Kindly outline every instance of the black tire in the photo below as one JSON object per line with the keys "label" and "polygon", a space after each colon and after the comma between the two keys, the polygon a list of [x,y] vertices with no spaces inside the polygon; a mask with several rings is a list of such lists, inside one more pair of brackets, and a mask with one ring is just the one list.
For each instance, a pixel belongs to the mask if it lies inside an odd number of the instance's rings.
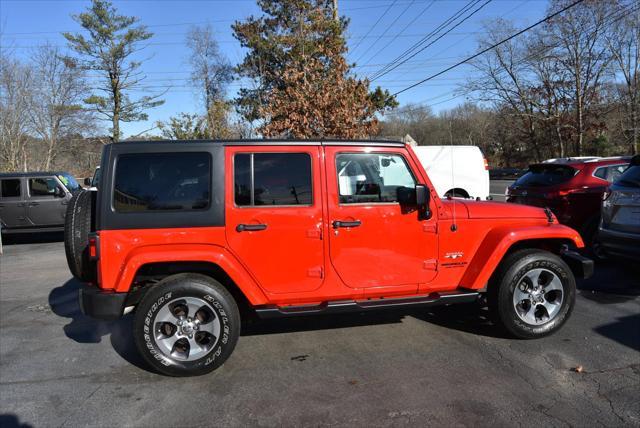
{"label": "black tire", "polygon": [[[241,322],[237,305],[233,297],[222,284],[208,276],[186,273],[167,277],[148,290],[136,308],[133,329],[134,340],[139,351],[145,360],[160,373],[171,376],[194,376],[206,374],[221,366],[231,354],[235,347],[240,334]],[[201,355],[190,356],[198,359],[186,360],[190,355],[188,350],[180,357],[161,348],[161,341],[167,339],[176,341],[173,348],[185,352],[185,348],[176,347],[182,341],[190,342],[191,335],[188,340],[182,326],[178,327],[178,322],[170,327],[160,318],[162,313],[168,313],[185,321],[193,316],[193,322],[200,314],[209,310],[210,321],[203,320],[201,326],[205,326],[209,322],[219,322],[219,335],[213,339],[208,338],[211,348],[201,351]],[[187,304],[186,298],[203,301],[203,308],[192,313],[185,313],[184,308]],[[204,328],[194,334],[193,340],[198,340],[197,335],[204,334]],[[209,345],[198,343],[204,349]],[[180,317],[176,316],[177,312],[181,312]],[[163,330],[166,326],[168,331]]]}
{"label": "black tire", "polygon": [[95,206],[95,192],[82,190],[76,193],[69,202],[65,216],[64,237],[65,251],[68,265],[71,272],[78,279],[85,282],[95,282],[97,277],[97,270],[95,262],[91,261],[89,255],[89,235],[93,230],[93,214]]}
{"label": "black tire", "polygon": [[[507,330],[516,337],[526,339],[540,338],[555,332],[567,321],[574,307],[576,292],[576,284],[574,276],[567,264],[559,257],[552,253],[536,249],[517,250],[503,260],[491,279],[487,295],[489,306],[497,320],[502,323]],[[543,272],[545,277],[557,278],[562,285],[561,294],[554,290],[553,301],[548,293],[544,292],[546,285],[540,285],[540,291],[534,298],[544,298],[544,302],[535,302],[516,306],[516,287],[527,286],[529,280],[527,274],[535,274],[540,268]],[[561,299],[551,318],[546,309],[549,304]],[[534,317],[535,323],[525,322],[523,312]],[[528,306],[533,312],[525,311]],[[548,320],[544,320],[546,313]]]}

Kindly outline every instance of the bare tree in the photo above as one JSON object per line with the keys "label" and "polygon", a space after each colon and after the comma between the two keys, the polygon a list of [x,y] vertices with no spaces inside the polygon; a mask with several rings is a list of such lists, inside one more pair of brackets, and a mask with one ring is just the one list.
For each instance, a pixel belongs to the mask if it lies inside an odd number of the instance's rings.
{"label": "bare tree", "polygon": [[[189,60],[192,68],[191,80],[198,89],[202,97],[206,113],[208,129],[212,138],[228,138],[228,112],[231,110],[222,106],[227,104],[225,100],[226,85],[233,80],[233,67],[220,51],[214,36],[214,29],[209,25],[204,26],[192,26],[187,35],[187,44],[191,52]],[[221,112],[224,116],[222,122],[220,116]]]}
{"label": "bare tree", "polygon": [[91,128],[92,122],[90,115],[82,109],[82,101],[88,90],[82,77],[83,72],[73,60],[63,57],[59,49],[46,44],[34,52],[32,59],[34,69],[33,90],[29,102],[29,109],[30,127],[34,134],[42,140],[46,147],[46,152],[39,167],[48,171],[57,156],[65,138],[78,135]]}
{"label": "bare tree", "polygon": [[628,139],[634,154],[640,153],[640,10],[635,10],[626,14],[607,36],[607,45],[613,58],[613,77],[615,81],[619,75],[624,83],[618,86],[620,99],[624,107],[624,134],[629,135]]}
{"label": "bare tree", "polygon": [[[599,98],[602,84],[611,60],[610,51],[606,43],[606,38],[612,27],[610,23],[611,11],[617,9],[617,0],[588,0],[570,9],[547,23],[546,28],[549,45],[554,47],[552,54],[567,72],[571,80],[573,107],[575,118],[574,131],[576,135],[574,152],[578,155],[582,154],[585,135],[593,121],[597,120]],[[548,8],[553,11],[560,9],[569,4],[570,0],[553,0]]]}
{"label": "bare tree", "polygon": [[26,147],[31,139],[28,135],[29,115],[29,102],[31,98],[33,89],[33,73],[31,67],[14,58],[6,56],[0,56],[0,159],[3,169],[10,171],[28,170],[28,163],[29,153]]}

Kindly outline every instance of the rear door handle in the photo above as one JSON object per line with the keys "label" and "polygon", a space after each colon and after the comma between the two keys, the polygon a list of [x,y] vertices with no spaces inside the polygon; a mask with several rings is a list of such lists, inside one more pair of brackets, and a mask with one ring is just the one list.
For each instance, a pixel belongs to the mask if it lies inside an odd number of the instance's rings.
{"label": "rear door handle", "polygon": [[261,231],[266,229],[268,225],[264,224],[239,224],[235,227],[237,232],[250,231]]}
{"label": "rear door handle", "polygon": [[29,201],[28,206],[36,206],[40,204],[37,202],[30,202]]}
{"label": "rear door handle", "polygon": [[347,228],[353,227],[357,227],[361,225],[361,221],[360,220],[350,221],[346,221],[335,220],[332,224],[334,228],[338,228],[342,227]]}

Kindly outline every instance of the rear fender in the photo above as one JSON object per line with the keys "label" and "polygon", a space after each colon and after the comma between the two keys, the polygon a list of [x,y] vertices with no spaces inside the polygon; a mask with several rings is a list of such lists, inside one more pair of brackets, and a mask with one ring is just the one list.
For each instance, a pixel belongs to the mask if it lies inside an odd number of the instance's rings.
{"label": "rear fender", "polygon": [[173,245],[159,245],[138,247],[129,254],[123,264],[124,267],[117,279],[115,286],[115,291],[122,292],[127,292],[130,288],[136,273],[144,265],[152,263],[189,262],[202,262],[216,264],[230,277],[252,305],[268,304],[268,300],[255,281],[241,265],[236,258],[222,247],[214,245],[175,244]]}
{"label": "rear fender", "polygon": [[571,243],[577,248],[583,248],[584,244],[578,232],[566,226],[557,224],[546,226],[532,226],[515,229],[511,226],[500,227],[493,229],[488,233],[476,252],[460,282],[460,287],[471,289],[480,289],[486,286],[491,276],[500,262],[511,247],[519,242],[529,240]]}

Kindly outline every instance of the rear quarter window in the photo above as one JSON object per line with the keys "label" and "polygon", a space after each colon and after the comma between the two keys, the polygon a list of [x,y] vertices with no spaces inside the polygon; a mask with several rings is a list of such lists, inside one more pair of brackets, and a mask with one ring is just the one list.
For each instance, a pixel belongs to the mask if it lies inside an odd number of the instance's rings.
{"label": "rear quarter window", "polygon": [[578,170],[567,165],[541,164],[543,165],[532,165],[527,172],[514,183],[514,185],[519,186],[541,187],[558,185],[570,181],[578,172]]}
{"label": "rear quarter window", "polygon": [[208,153],[194,152],[177,153],[146,153],[124,154],[119,156],[116,163],[113,198],[112,202],[114,210],[121,213],[155,211],[192,211],[205,210],[209,207],[211,199],[211,157]]}

